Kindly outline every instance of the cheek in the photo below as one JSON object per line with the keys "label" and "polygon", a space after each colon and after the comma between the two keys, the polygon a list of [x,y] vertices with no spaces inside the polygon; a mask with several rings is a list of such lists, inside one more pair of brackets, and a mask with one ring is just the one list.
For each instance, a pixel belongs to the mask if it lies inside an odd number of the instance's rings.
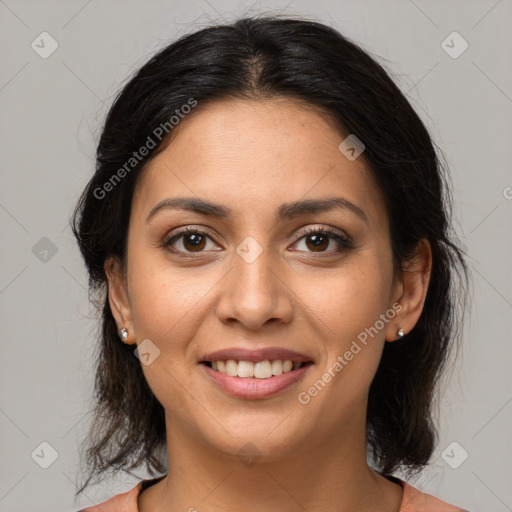
{"label": "cheek", "polygon": [[202,315],[208,302],[208,294],[219,278],[209,272],[197,268],[179,269],[174,268],[159,254],[157,258],[149,252],[133,252],[128,269],[128,282],[134,328],[137,339],[149,338],[166,351],[173,351],[190,340],[198,326],[198,316]]}
{"label": "cheek", "polygon": [[209,280],[207,274],[190,269],[188,271],[172,269],[161,257],[157,259],[148,251],[144,252],[132,253],[128,270],[128,282],[134,331],[138,343],[148,339],[155,344],[159,351],[155,361],[148,365],[143,364],[142,369],[148,384],[160,403],[169,411],[187,411],[190,406],[190,397],[181,384],[187,379],[186,361],[192,362],[195,335],[205,313],[210,306],[208,293],[216,281],[211,275]]}
{"label": "cheek", "polygon": [[328,286],[317,288],[317,302],[313,307],[319,314],[319,326],[326,341],[325,347],[326,355],[325,370],[336,376],[329,381],[333,393],[326,393],[321,400],[332,401],[331,406],[339,411],[356,406],[366,395],[379,364],[385,341],[386,326],[394,315],[387,314],[389,306],[388,300],[391,283],[390,272],[391,266],[390,262],[385,262],[367,253],[367,260],[359,259],[360,265],[355,265],[351,268],[341,269],[338,275],[330,281]]}
{"label": "cheek", "polygon": [[348,343],[366,329],[374,325],[381,315],[386,311],[390,288],[390,277],[386,268],[375,258],[368,257],[365,262],[361,257],[356,264],[341,268],[332,274],[328,280],[318,282],[316,286],[312,286],[309,278],[299,288],[308,292],[301,291],[302,300],[315,315],[319,321],[319,325],[324,325],[334,348],[342,349]]}

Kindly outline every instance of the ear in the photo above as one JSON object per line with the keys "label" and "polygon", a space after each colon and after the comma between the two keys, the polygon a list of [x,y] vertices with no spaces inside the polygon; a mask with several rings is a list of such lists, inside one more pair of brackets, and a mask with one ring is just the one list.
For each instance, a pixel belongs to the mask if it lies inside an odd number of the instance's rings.
{"label": "ear", "polygon": [[422,312],[430,280],[432,261],[431,246],[427,239],[423,238],[417,245],[414,257],[407,264],[403,271],[403,275],[397,284],[394,302],[398,302],[401,306],[393,321],[388,323],[386,334],[386,341],[394,341],[401,338],[397,333],[399,329],[403,329],[405,334],[409,333],[415,326]]}
{"label": "ear", "polygon": [[108,295],[110,307],[116,322],[118,333],[120,329],[125,328],[128,332],[128,339],[124,342],[128,344],[134,344],[135,340],[133,326],[131,311],[123,266],[117,257],[109,256],[105,262],[104,267],[108,280]]}

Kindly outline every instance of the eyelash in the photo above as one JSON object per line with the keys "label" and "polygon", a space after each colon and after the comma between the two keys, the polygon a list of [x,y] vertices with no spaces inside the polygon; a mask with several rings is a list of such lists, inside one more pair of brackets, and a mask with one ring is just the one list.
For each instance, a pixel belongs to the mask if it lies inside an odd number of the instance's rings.
{"label": "eyelash", "polygon": [[[330,255],[334,252],[341,253],[354,247],[350,238],[327,226],[308,228],[301,230],[295,235],[294,244],[310,235],[317,234],[327,235],[332,239],[336,241],[339,245],[338,249],[329,251],[322,251],[317,253],[311,252],[312,257],[321,257],[324,255]],[[196,234],[202,236],[206,236],[214,241],[214,237],[206,231],[202,231],[194,227],[187,227],[174,234],[164,242],[163,247],[180,257],[189,258],[194,258],[206,251],[200,251],[196,253],[192,252],[185,252],[171,247],[174,242],[184,235],[189,234]]]}

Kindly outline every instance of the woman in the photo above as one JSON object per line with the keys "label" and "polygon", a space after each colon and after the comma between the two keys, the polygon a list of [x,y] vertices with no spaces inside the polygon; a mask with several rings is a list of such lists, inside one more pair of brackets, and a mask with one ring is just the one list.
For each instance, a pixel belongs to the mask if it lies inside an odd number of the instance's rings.
{"label": "woman", "polygon": [[97,168],[77,207],[73,228],[90,275],[91,290],[99,292],[103,315],[96,374],[96,409],[88,440],[87,461],[91,478],[112,469],[128,471],[145,464],[153,478],[86,511],[152,512],[181,510],[308,511],[450,512],[462,510],[420,491],[391,473],[401,470],[412,476],[427,464],[437,442],[432,407],[436,384],[459,331],[457,307],[468,279],[463,253],[450,237],[450,203],[443,170],[426,128],[391,78],[371,56],[333,29],[309,20],[260,16],[197,31],[164,48],[137,72],[114,102],[106,120],[97,151]]}

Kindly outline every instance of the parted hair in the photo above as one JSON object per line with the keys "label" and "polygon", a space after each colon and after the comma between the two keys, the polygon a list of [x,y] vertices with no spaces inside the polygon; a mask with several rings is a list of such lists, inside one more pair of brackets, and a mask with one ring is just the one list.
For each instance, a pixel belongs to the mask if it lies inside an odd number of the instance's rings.
{"label": "parted hair", "polygon": [[[371,54],[330,26],[298,16],[257,15],[238,19],[231,24],[213,24],[180,37],[156,53],[134,73],[115,98],[103,125],[97,148],[95,172],[79,199],[72,220],[72,227],[88,271],[91,299],[96,303],[101,317],[97,334],[93,416],[80,456],[87,466],[87,478],[77,495],[88,486],[92,478],[111,471],[145,468],[154,476],[166,472],[166,435],[164,409],[149,388],[132,345],[121,343],[108,301],[105,259],[112,255],[124,262],[132,199],[142,168],[171,141],[165,137],[129,168],[126,164],[159,126],[169,126],[169,120],[192,99],[198,103],[189,116],[197,115],[203,105],[218,100],[288,98],[302,101],[335,122],[341,133],[356,135],[366,146],[361,157],[375,178],[385,198],[395,272],[403,272],[422,237],[430,241],[433,267],[423,310],[416,326],[399,341],[385,344],[380,364],[369,390],[367,414],[367,446],[375,469],[384,475],[400,470],[410,475],[421,470],[428,463],[438,439],[434,404],[439,382],[452,352],[460,343],[468,277],[467,264],[452,227],[452,200],[447,167],[422,120],[381,63]],[[114,174],[123,178],[112,183]]]}

